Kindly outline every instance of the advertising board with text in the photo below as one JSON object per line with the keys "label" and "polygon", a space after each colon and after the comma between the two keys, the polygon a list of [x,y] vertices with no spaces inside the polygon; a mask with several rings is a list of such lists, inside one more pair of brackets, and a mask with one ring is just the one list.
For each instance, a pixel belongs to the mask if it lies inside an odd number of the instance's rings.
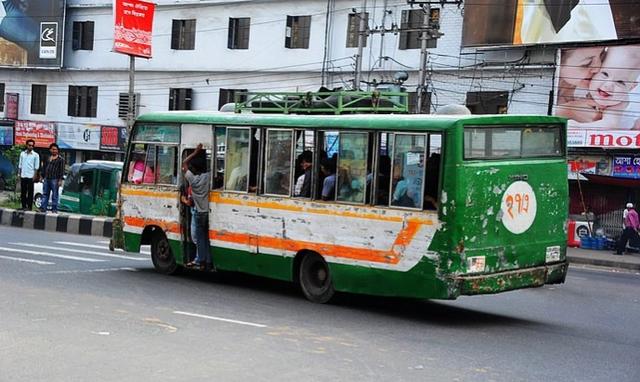
{"label": "advertising board with text", "polygon": [[125,54],[148,58],[152,58],[152,30],[155,4],[144,1],[136,0],[115,0],[114,13],[114,51]]}
{"label": "advertising board with text", "polygon": [[464,3],[464,12],[462,42],[463,47],[479,46],[506,45],[547,44],[628,39],[640,37],[640,8],[636,1],[624,0],[476,0]]}
{"label": "advertising board with text", "polygon": [[10,146],[13,145],[13,126],[7,125],[0,125],[0,145]]}
{"label": "advertising board with text", "polygon": [[20,145],[25,144],[28,139],[34,139],[36,147],[47,148],[51,143],[55,143],[56,137],[55,123],[46,121],[29,121],[19,120],[14,123],[15,137],[15,144]]}
{"label": "advertising board with text", "polygon": [[560,50],[556,78],[556,97],[554,101],[554,114],[568,119],[568,147],[640,148],[640,51],[640,44],[612,46],[594,46]]}
{"label": "advertising board with text", "polygon": [[101,126],[100,151],[115,151],[122,152],[125,150],[125,146],[127,137],[127,131],[126,127],[116,126]]}
{"label": "advertising board with text", "polygon": [[3,0],[0,5],[0,66],[24,67],[28,68],[43,67],[58,68],[62,67],[63,38],[64,20],[66,0]]}
{"label": "advertising board with text", "polygon": [[90,150],[98,151],[100,148],[100,126],[98,125],[68,123],[57,123],[57,143],[61,149]]}

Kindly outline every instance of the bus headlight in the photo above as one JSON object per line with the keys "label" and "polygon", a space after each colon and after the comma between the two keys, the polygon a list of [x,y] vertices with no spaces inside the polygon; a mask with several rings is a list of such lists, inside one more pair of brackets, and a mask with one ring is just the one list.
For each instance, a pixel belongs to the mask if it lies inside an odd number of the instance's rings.
{"label": "bus headlight", "polygon": [[548,263],[560,261],[560,246],[550,246],[546,248],[546,251],[545,262]]}

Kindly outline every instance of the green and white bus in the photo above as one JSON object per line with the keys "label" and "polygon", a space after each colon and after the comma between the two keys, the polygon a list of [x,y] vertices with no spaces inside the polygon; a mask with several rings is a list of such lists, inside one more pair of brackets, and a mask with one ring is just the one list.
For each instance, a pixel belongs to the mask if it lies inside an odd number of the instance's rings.
{"label": "green and white bus", "polygon": [[[209,226],[210,254],[217,270],[240,272],[298,283],[304,295],[313,302],[327,302],[336,291],[427,299],[454,299],[461,295],[487,294],[564,282],[566,274],[567,165],[565,156],[566,120],[547,116],[501,115],[288,115],[194,111],[150,113],[139,117],[131,133],[120,191],[119,226],[114,235],[122,235],[125,250],[139,252],[140,246],[150,244],[153,264],[159,272],[171,274],[183,269],[190,259],[189,211],[180,204],[180,192],[184,179],[180,169],[181,160],[201,142],[207,150],[211,174]],[[134,159],[145,161],[144,177],[133,180]]]}

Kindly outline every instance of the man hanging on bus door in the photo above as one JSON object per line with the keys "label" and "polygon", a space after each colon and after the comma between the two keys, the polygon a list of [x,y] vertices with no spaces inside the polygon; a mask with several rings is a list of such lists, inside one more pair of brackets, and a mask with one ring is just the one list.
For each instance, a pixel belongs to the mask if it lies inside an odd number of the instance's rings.
{"label": "man hanging on bus door", "polygon": [[202,270],[210,270],[215,271],[212,261],[209,246],[208,230],[210,174],[207,170],[206,152],[200,142],[197,146],[195,151],[185,158],[182,164],[182,170],[187,181],[191,187],[193,201],[195,206],[196,226],[196,230],[195,234],[197,251],[195,260],[186,265],[198,268]]}

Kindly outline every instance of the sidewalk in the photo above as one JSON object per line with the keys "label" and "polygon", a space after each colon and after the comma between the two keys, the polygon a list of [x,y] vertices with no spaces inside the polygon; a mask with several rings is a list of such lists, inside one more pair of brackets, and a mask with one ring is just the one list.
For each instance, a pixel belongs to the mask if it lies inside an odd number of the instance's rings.
{"label": "sidewalk", "polygon": [[622,256],[614,255],[612,250],[592,250],[576,248],[567,248],[567,255],[568,259],[571,264],[582,264],[600,266],[614,268],[619,268],[631,270],[640,271],[640,253],[626,253]]}

